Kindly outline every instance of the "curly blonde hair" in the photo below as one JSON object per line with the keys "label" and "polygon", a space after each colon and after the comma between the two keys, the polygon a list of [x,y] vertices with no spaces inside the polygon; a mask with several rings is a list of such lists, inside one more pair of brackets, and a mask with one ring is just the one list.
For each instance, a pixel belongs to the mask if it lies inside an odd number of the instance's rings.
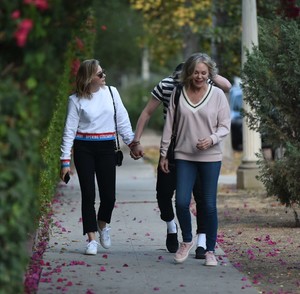
{"label": "curly blonde hair", "polygon": [[207,65],[209,72],[209,78],[212,79],[217,75],[218,71],[216,64],[206,53],[194,53],[186,60],[183,66],[182,72],[181,75],[181,83],[189,88],[192,81],[196,65],[201,62]]}

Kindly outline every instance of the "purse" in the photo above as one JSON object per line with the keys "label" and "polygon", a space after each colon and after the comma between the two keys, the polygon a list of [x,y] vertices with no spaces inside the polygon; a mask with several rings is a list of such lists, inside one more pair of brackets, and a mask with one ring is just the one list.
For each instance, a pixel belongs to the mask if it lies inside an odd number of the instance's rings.
{"label": "purse", "polygon": [[172,133],[170,143],[167,151],[167,155],[168,163],[171,165],[175,165],[175,156],[174,151],[176,146],[177,132],[177,126],[176,122],[177,114],[177,108],[179,100],[180,94],[181,94],[182,86],[181,84],[178,84],[176,88],[176,90],[174,100],[175,107],[173,123],[172,128]]}
{"label": "purse", "polygon": [[116,166],[122,166],[123,158],[124,157],[123,154],[122,150],[120,148],[119,140],[118,136],[117,123],[116,108],[114,100],[112,91],[110,87],[111,86],[108,86],[110,93],[111,94],[114,108],[114,119],[115,123],[116,137],[115,152],[115,156]]}

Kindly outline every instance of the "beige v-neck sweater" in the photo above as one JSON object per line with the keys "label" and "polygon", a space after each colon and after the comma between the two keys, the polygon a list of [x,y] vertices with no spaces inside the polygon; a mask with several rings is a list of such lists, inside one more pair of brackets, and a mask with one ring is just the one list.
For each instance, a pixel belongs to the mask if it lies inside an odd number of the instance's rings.
{"label": "beige v-neck sweater", "polygon": [[[222,151],[220,147],[220,142],[229,134],[231,121],[230,118],[230,108],[226,96],[222,90],[209,84],[207,91],[203,99],[196,105],[190,101],[184,87],[179,100],[178,107],[177,122],[178,126],[177,133],[177,137],[175,151],[175,159],[203,162],[213,162],[222,160]],[[175,106],[174,103],[174,97],[175,91],[173,91],[168,111],[161,141],[161,146],[160,150],[161,156],[166,156],[171,137]],[[205,138],[209,136],[212,138],[213,142],[212,146],[206,150],[200,150],[195,147],[199,139]]]}

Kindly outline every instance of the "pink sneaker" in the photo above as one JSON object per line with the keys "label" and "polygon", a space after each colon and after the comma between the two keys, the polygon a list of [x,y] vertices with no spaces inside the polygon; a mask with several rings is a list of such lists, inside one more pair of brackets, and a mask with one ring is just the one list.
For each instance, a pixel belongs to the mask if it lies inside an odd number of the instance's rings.
{"label": "pink sneaker", "polygon": [[192,248],[194,244],[193,240],[192,242],[184,242],[180,243],[179,249],[177,251],[175,255],[174,260],[177,263],[181,263],[185,261],[188,257],[189,253]]}
{"label": "pink sneaker", "polygon": [[217,266],[218,264],[218,263],[214,254],[212,251],[208,251],[207,253],[206,251],[205,258],[205,265],[208,266]]}

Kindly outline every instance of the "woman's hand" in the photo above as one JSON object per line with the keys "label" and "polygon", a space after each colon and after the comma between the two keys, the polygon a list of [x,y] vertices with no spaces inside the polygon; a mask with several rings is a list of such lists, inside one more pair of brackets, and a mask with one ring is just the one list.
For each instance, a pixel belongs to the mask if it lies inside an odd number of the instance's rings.
{"label": "woman's hand", "polygon": [[60,173],[60,177],[63,182],[64,180],[64,178],[67,173],[70,172],[70,167],[62,167]]}
{"label": "woman's hand", "polygon": [[130,148],[130,156],[135,160],[137,160],[144,156],[144,153],[142,145],[138,144],[139,145],[134,145],[134,146]]}
{"label": "woman's hand", "polygon": [[196,148],[198,148],[200,150],[205,150],[209,148],[213,145],[213,141],[211,137],[209,137],[202,139],[198,139],[198,144],[197,142]]}
{"label": "woman's hand", "polygon": [[168,173],[170,172],[169,167],[169,163],[167,158],[166,157],[162,157],[161,155],[159,164],[161,169],[164,173]]}

